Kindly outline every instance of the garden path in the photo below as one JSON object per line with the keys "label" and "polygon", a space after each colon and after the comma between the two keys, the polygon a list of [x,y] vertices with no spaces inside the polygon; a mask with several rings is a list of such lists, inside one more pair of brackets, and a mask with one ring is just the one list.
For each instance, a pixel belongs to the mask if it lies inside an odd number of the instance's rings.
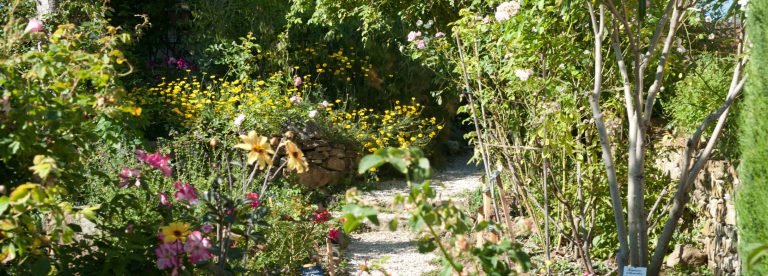
{"label": "garden path", "polygon": [[[392,204],[394,195],[399,194],[406,195],[409,190],[404,180],[393,180],[379,183],[376,190],[366,191],[361,194],[361,199],[379,208],[380,227],[370,225],[371,231],[354,234],[345,254],[353,276],[358,273],[360,265],[367,262],[368,266],[381,260],[380,266],[393,275],[408,276],[415,276],[439,269],[439,263],[435,254],[420,254],[415,243],[415,235],[407,229],[407,210],[398,209],[393,211]],[[466,206],[466,197],[460,195],[476,189],[481,186],[482,167],[466,164],[471,156],[471,151],[459,156],[455,156],[446,167],[436,172],[434,179],[438,199],[453,199],[457,204]],[[390,231],[387,227],[387,222],[399,216],[401,226],[395,231]],[[383,275],[374,273],[373,275]]]}

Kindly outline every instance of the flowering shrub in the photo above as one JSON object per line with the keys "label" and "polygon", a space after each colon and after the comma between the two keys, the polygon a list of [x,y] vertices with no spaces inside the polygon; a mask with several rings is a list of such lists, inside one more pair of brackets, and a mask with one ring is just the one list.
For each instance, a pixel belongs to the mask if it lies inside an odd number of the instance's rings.
{"label": "flowering shrub", "polygon": [[[392,146],[402,147],[415,146],[426,146],[430,141],[443,126],[437,123],[437,119],[433,117],[427,119],[420,116],[424,106],[418,103],[411,105],[401,105],[400,101],[396,101],[393,108],[385,110],[383,114],[375,113],[373,109],[362,108],[344,112],[343,109],[333,109],[334,105],[329,103],[320,105],[326,112],[332,129],[353,139],[369,152],[373,152],[380,148]],[[339,99],[335,104],[344,104]]]}

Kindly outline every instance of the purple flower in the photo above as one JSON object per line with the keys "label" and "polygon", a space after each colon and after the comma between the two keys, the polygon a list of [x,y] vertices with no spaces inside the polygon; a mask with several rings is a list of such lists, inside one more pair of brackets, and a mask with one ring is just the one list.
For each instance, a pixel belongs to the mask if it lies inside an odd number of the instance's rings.
{"label": "purple flower", "polygon": [[209,224],[205,224],[201,226],[201,229],[204,233],[208,233],[212,231],[213,230],[213,226]]}

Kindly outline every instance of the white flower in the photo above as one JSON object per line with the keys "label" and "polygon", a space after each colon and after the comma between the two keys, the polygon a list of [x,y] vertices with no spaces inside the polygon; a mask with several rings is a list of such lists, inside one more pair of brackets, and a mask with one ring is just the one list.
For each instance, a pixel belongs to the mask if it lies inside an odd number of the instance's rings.
{"label": "white flower", "polygon": [[562,70],[563,69],[565,69],[565,64],[562,63],[558,65],[558,68]]}
{"label": "white flower", "polygon": [[495,16],[496,20],[500,22],[505,21],[513,17],[518,14],[520,7],[519,2],[515,1],[509,1],[511,2],[506,2],[499,5],[496,9]]}
{"label": "white flower", "polygon": [[739,8],[743,11],[746,11],[746,7],[748,4],[749,0],[740,0],[737,2],[741,7]]}
{"label": "white flower", "polygon": [[705,18],[705,22],[710,23],[712,22],[712,17],[710,16],[706,16]]}
{"label": "white flower", "polygon": [[324,101],[320,104],[324,107],[327,108],[329,105],[330,104],[326,101]]}
{"label": "white flower", "polygon": [[714,40],[715,38],[715,34],[712,34],[712,33],[708,35],[708,39],[710,40]]}
{"label": "white flower", "polygon": [[309,110],[308,116],[311,118],[315,118],[317,116],[318,112],[315,110],[311,110],[310,112]]}
{"label": "white flower", "polygon": [[434,23],[433,20],[429,20],[425,25],[424,23],[424,27],[428,29],[429,27],[430,29],[433,24]]}
{"label": "white flower", "polygon": [[416,26],[419,27],[423,25],[423,21],[422,20],[418,20],[416,23]]}
{"label": "white flower", "polygon": [[508,59],[513,57],[513,54],[511,53],[506,53],[504,56],[505,59]]}
{"label": "white flower", "polygon": [[520,80],[525,81],[533,74],[533,71],[531,69],[527,69],[523,70],[524,69],[516,69],[515,72],[515,74]]}
{"label": "white flower", "polygon": [[415,40],[419,37],[421,36],[421,32],[417,32],[411,31],[407,36],[408,41],[411,42]]}
{"label": "white flower", "polygon": [[591,52],[588,50],[584,50],[583,53],[585,55],[589,55]]}
{"label": "white flower", "polygon": [[233,122],[236,127],[239,127],[242,123],[246,117],[244,114],[240,114],[235,118],[234,122]]}

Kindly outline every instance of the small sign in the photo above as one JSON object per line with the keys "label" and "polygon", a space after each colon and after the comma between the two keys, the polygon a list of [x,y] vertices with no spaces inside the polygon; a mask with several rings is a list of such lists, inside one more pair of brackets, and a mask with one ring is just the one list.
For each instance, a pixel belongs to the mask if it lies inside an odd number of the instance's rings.
{"label": "small sign", "polygon": [[324,276],[323,271],[320,265],[312,264],[307,264],[302,267],[301,272],[301,276]]}
{"label": "small sign", "polygon": [[637,267],[625,266],[623,272],[623,276],[646,276],[647,271],[647,267]]}

